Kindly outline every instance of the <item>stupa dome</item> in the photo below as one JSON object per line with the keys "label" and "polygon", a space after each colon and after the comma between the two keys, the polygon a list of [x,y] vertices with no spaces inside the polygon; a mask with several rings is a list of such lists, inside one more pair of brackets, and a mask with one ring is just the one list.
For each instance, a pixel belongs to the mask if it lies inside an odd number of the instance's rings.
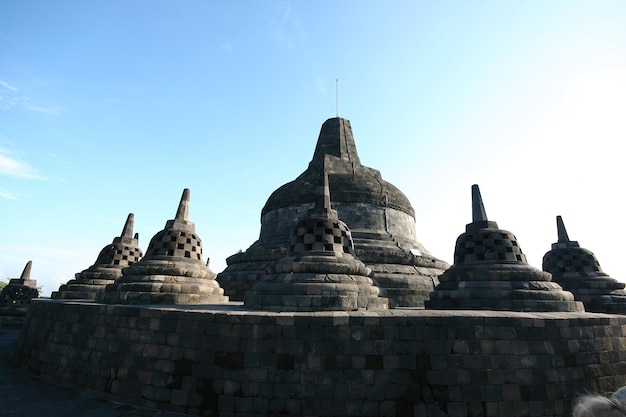
{"label": "stupa dome", "polygon": [[264,276],[268,267],[287,254],[290,234],[298,221],[302,219],[313,206],[320,175],[327,174],[333,208],[352,231],[355,255],[373,271],[374,277],[381,287],[386,289],[390,307],[401,306],[423,306],[423,302],[437,283],[437,277],[448,267],[446,263],[435,258],[416,240],[414,209],[406,196],[396,187],[383,179],[379,171],[362,165],[358,156],[350,122],[346,119],[337,117],[327,120],[322,126],[313,156],[306,170],[294,180],[278,188],[271,194],[261,212],[261,228],[259,238],[245,252],[233,255],[227,259],[228,267],[216,278],[232,300],[242,300],[255,283]]}
{"label": "stupa dome", "polygon": [[302,220],[297,223],[289,239],[288,254],[270,267],[267,275],[255,284],[245,300],[245,305],[251,308],[278,311],[310,311],[337,310],[341,311],[387,309],[387,299],[379,297],[380,291],[369,277],[372,271],[354,257],[354,249],[350,230],[346,224],[338,218],[337,212],[331,206],[327,174],[319,174],[323,179],[323,184],[318,186],[315,205]]}
{"label": "stupa dome", "polygon": [[190,190],[184,189],[175,218],[166,222],[165,228],[154,235],[143,258],[122,270],[122,277],[106,287],[105,292],[98,295],[98,300],[106,303],[137,304],[205,304],[222,303],[228,301],[215,279],[216,275],[203,263],[201,238],[195,233],[195,224],[188,220]]}
{"label": "stupa dome", "polygon": [[510,232],[499,228],[496,222],[488,221],[478,186],[472,185],[472,205],[473,221],[466,226],[466,231],[457,238],[455,249],[454,264],[438,278],[440,282],[425,303],[426,308],[435,309],[500,310],[521,311],[584,311],[582,303],[574,301],[572,293],[565,291],[556,283],[551,281],[551,275],[529,265],[515,236]]}
{"label": "stupa dome", "polygon": [[142,256],[142,252],[138,245],[138,234],[133,235],[134,213],[129,213],[120,236],[113,239],[112,243],[104,247],[100,252],[94,264],[81,272],[76,274],[74,279],[60,286],[59,290],[51,294],[51,298],[78,299],[86,299],[95,300],[98,293],[102,292],[108,284],[113,284],[116,279],[122,276],[122,269],[140,260]]}
{"label": "stupa dome", "polygon": [[[387,181],[383,180],[379,171],[361,165],[357,152],[349,120],[338,118],[333,118],[326,121],[322,126],[314,154],[307,170],[294,180],[280,187],[271,194],[262,210],[261,217],[272,211],[282,208],[305,204],[313,204],[317,186],[316,182],[318,177],[325,172],[328,174],[333,204],[358,202],[378,205],[385,204],[414,217],[414,210],[408,198],[396,187]],[[414,240],[414,236],[407,236],[407,240]]]}
{"label": "stupa dome", "polygon": [[557,227],[558,241],[552,244],[551,250],[544,255],[542,266],[543,270],[552,274],[553,280],[558,283],[565,289],[573,293],[576,300],[582,301],[586,311],[605,313],[613,313],[624,314],[626,310],[626,297],[625,284],[618,281],[602,271],[600,264],[593,252],[580,246],[578,242],[570,240],[561,216],[557,216]]}

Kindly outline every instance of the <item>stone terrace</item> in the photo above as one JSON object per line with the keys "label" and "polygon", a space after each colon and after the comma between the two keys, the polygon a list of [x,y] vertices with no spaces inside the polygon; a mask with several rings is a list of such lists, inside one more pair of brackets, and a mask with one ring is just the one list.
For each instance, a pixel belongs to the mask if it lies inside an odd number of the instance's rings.
{"label": "stone terrace", "polygon": [[568,416],[573,398],[585,391],[608,393],[623,385],[626,373],[626,316],[576,312],[537,313],[480,311],[433,311],[414,309],[396,309],[373,312],[312,312],[282,313],[249,311],[239,303],[202,306],[162,306],[106,305],[81,301],[37,299],[32,302],[17,348],[17,358],[24,367],[44,378],[127,404],[196,415],[219,416],[486,416]]}

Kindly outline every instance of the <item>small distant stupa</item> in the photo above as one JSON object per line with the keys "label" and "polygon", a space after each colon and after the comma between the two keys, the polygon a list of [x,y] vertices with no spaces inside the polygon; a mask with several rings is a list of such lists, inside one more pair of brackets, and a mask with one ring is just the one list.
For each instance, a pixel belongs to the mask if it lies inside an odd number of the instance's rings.
{"label": "small distant stupa", "polygon": [[123,269],[121,278],[106,287],[104,292],[98,295],[98,300],[105,303],[116,304],[211,304],[228,302],[228,298],[223,295],[223,290],[215,279],[216,275],[203,263],[201,238],[195,234],[195,224],[188,220],[190,189],[184,189],[175,218],[167,221],[164,229],[154,235],[144,256],[141,260]]}
{"label": "small distant stupa", "polygon": [[557,225],[558,241],[552,244],[551,249],[544,255],[542,265],[543,270],[552,274],[553,280],[558,283],[565,289],[573,293],[576,300],[582,301],[586,311],[602,313],[613,313],[622,314],[626,313],[626,297],[625,284],[620,282],[603,272],[594,253],[587,249],[581,248],[578,242],[570,240],[561,216],[557,216]]}
{"label": "small distant stupa", "polygon": [[120,236],[114,238],[112,243],[102,249],[93,265],[79,273],[75,274],[75,279],[60,286],[59,290],[51,294],[51,298],[76,299],[84,299],[95,300],[98,294],[104,291],[106,285],[113,284],[116,279],[122,276],[122,269],[140,260],[143,254],[138,245],[138,234],[133,236],[134,214],[129,213]]}
{"label": "small distant stupa", "polygon": [[320,176],[327,174],[333,207],[338,213],[338,217],[350,227],[356,256],[374,273],[373,277],[380,286],[386,290],[389,306],[423,307],[423,302],[438,282],[437,278],[449,265],[431,255],[425,247],[416,240],[416,226],[414,209],[406,196],[394,185],[383,179],[379,171],[361,164],[349,120],[337,117],[326,120],[322,125],[313,156],[306,170],[294,180],[281,186],[271,194],[261,212],[261,228],[259,238],[244,252],[235,254],[226,259],[228,267],[218,275],[218,280],[231,300],[242,300],[255,283],[264,277],[268,267],[288,254],[289,246],[289,235],[296,225],[313,206]]}
{"label": "small distant stupa", "polygon": [[372,271],[354,256],[354,248],[350,230],[331,207],[327,174],[322,174],[323,182],[318,188],[316,200],[314,206],[296,226],[290,236],[288,254],[270,267],[268,274],[253,286],[252,291],[246,296],[245,306],[250,308],[277,311],[331,311],[375,310],[387,308],[388,300],[380,296],[380,288],[376,287],[370,277]]}
{"label": "small distant stupa", "polygon": [[36,280],[30,279],[32,265],[32,261],[29,260],[25,266],[20,278],[16,278],[10,279],[9,283],[4,287],[0,293],[0,313],[4,314],[25,313],[32,299],[37,298],[39,294]]}
{"label": "small distant stupa", "polygon": [[472,185],[472,203],[473,221],[466,226],[466,232],[460,235],[455,244],[454,265],[438,278],[440,282],[424,305],[429,309],[505,310],[512,311],[584,311],[582,303],[575,301],[572,293],[565,291],[556,283],[551,281],[551,275],[529,265],[518,243],[517,239],[511,232],[499,229],[497,223],[488,220],[478,185]]}

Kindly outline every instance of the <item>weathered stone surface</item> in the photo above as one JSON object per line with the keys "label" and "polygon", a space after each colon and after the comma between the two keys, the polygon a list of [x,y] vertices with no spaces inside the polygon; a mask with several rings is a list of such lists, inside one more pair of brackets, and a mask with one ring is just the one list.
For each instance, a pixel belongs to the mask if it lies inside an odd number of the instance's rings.
{"label": "weathered stone surface", "polygon": [[466,226],[466,232],[458,237],[455,248],[454,265],[438,278],[440,282],[425,303],[426,308],[436,309],[501,310],[524,311],[580,311],[584,309],[582,303],[575,301],[572,293],[565,291],[556,283],[551,281],[551,275],[529,265],[516,238],[512,233],[498,228],[496,222],[488,221],[478,186],[474,185],[472,189],[472,200],[473,222]]}
{"label": "weathered stone surface", "polygon": [[51,298],[80,299],[96,300],[98,294],[104,291],[106,286],[114,283],[116,279],[122,276],[122,269],[139,261],[143,255],[138,245],[138,235],[133,235],[134,213],[129,213],[120,236],[114,238],[113,242],[102,249],[93,265],[79,273],[75,274],[76,278],[60,286],[59,290],[51,294]]}
{"label": "weathered stone surface", "polygon": [[566,290],[572,292],[576,300],[582,301],[586,311],[622,314],[626,313],[626,297],[625,284],[616,280],[603,272],[595,255],[589,250],[581,247],[577,241],[570,241],[561,216],[557,216],[557,223],[558,241],[552,244],[551,250],[544,255],[542,266],[543,270],[552,274],[552,278]]}
{"label": "weathered stone surface", "polygon": [[312,311],[335,310],[342,311],[384,309],[388,306],[387,298],[379,297],[380,289],[375,285],[370,277],[372,271],[354,256],[354,248],[350,230],[344,222],[339,219],[336,211],[331,208],[331,204],[327,174],[322,174],[318,180],[317,198],[314,206],[303,219],[298,222],[290,236],[288,255],[270,266],[267,274],[260,279],[246,296],[245,305],[250,308],[277,311]]}
{"label": "weathered stone surface", "polygon": [[228,298],[223,295],[223,290],[215,279],[216,275],[203,263],[201,238],[195,234],[195,223],[188,221],[189,205],[189,189],[184,189],[175,219],[166,221],[165,228],[157,233],[151,240],[145,255],[141,260],[123,269],[121,278],[117,279],[113,284],[107,285],[103,293],[98,294],[97,300],[105,303],[119,304],[210,304],[227,302]]}
{"label": "weathered stone surface", "polygon": [[[228,267],[216,278],[232,300],[243,300],[245,295],[264,273],[266,268],[287,254],[289,236],[295,226],[313,206],[317,179],[323,172],[328,175],[332,204],[341,219],[349,226],[352,233],[355,255],[373,270],[375,281],[381,273],[381,281],[389,293],[389,306],[423,306],[422,302],[438,282],[437,277],[448,267],[446,263],[435,258],[416,240],[414,210],[410,202],[400,190],[383,179],[379,171],[362,165],[358,156],[350,122],[341,118],[333,118],[326,121],[322,126],[313,158],[304,172],[294,180],[278,188],[268,199],[261,213],[261,229],[259,238],[245,252],[233,255],[227,259]],[[393,273],[385,272],[386,265],[392,267]],[[419,256],[410,252],[415,249],[419,251]]]}

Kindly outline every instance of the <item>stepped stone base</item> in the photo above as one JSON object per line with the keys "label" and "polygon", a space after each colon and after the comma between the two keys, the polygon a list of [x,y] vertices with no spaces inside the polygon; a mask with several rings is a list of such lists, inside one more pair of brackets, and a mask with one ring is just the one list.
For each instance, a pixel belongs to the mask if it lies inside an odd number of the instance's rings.
{"label": "stepped stone base", "polygon": [[279,313],[250,311],[236,303],[208,306],[170,306],[103,305],[91,302],[40,299],[32,301],[16,351],[17,360],[28,371],[59,384],[83,390],[122,403],[200,416],[217,415],[221,417],[312,416],[401,416],[430,417],[453,416],[540,416],[570,417],[573,400],[583,392],[612,393],[624,384],[626,369],[626,316],[577,312],[535,313],[480,311],[436,311],[404,309],[358,312]]}
{"label": "stepped stone base", "polygon": [[561,311],[585,311],[582,303],[574,300],[573,294],[562,289],[560,285],[550,281],[550,274],[523,264],[487,264],[482,266],[470,265],[456,265],[447,270],[440,278],[440,283],[425,304],[426,308],[433,309],[493,310],[554,312]]}
{"label": "stepped stone base", "polygon": [[111,304],[124,304],[129,303],[138,304],[211,304],[227,302],[229,298],[224,296],[223,290],[214,279],[181,276],[159,275],[144,275],[142,276],[132,276],[133,281],[124,282],[121,280],[100,296],[98,300]]}
{"label": "stepped stone base", "polygon": [[115,282],[115,279],[103,279],[91,278],[89,279],[71,280],[60,287],[58,291],[52,293],[50,298],[77,299],[81,299],[96,300],[99,293],[103,292],[106,286]]}

